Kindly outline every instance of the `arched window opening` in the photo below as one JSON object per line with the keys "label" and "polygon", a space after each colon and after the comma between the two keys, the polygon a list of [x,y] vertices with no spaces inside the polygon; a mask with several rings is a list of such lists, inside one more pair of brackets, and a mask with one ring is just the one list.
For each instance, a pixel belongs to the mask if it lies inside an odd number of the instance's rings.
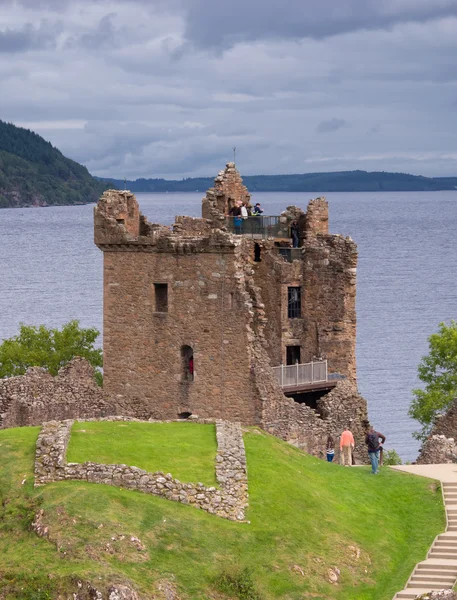
{"label": "arched window opening", "polygon": [[185,381],[194,381],[194,361],[193,350],[189,345],[184,345],[181,349],[182,373],[182,379]]}
{"label": "arched window opening", "polygon": [[255,243],[254,248],[254,262],[261,262],[261,246],[257,243]]}

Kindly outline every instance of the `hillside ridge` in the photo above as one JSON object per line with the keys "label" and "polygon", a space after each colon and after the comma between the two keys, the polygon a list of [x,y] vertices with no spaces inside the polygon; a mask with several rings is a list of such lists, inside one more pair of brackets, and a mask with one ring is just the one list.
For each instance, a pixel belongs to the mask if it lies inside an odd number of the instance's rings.
{"label": "hillside ridge", "polygon": [[96,201],[106,188],[107,184],[91,176],[86,167],[66,157],[48,141],[32,131],[0,120],[0,208],[31,206],[69,205],[84,204]]}
{"label": "hillside ridge", "polygon": [[[416,175],[378,171],[370,172],[359,170],[318,173],[264,175],[248,175],[243,177],[243,182],[251,192],[373,192],[388,191],[392,192],[401,191],[436,191],[457,190],[457,177],[440,177],[432,178]],[[196,178],[184,178],[180,180],[168,180],[161,178],[141,178],[134,180],[100,179],[104,181],[110,181],[119,189],[128,189],[133,192],[202,192],[213,185],[213,177],[198,177]]]}

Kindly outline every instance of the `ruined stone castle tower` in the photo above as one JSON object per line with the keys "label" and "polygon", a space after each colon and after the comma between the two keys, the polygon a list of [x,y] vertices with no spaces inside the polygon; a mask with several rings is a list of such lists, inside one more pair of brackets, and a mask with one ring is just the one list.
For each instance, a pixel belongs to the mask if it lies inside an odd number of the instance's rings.
{"label": "ruined stone castle tower", "polygon": [[[357,394],[355,355],[356,314],[355,310],[357,249],[352,239],[328,233],[328,205],[324,197],[310,201],[306,212],[292,206],[276,217],[251,217],[243,220],[226,217],[232,207],[251,198],[233,163],[228,163],[202,201],[202,218],[177,217],[172,228],[149,223],[141,213],[134,195],[127,191],[106,191],[95,209],[95,242],[104,255],[104,391],[126,403],[139,415],[165,419],[191,416],[220,418],[258,425],[314,453],[324,437],[351,420],[354,431],[366,420],[366,404]],[[285,385],[277,368],[289,364],[297,373],[295,386]],[[290,248],[289,226],[296,219],[300,230],[300,248]],[[321,369],[326,359],[326,372],[317,383],[302,378],[305,369]]]}

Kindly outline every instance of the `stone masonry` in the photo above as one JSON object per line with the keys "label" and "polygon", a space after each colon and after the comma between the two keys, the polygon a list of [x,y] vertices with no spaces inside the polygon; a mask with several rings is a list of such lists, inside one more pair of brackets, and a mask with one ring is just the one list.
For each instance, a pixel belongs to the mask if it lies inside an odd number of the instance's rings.
{"label": "stone masonry", "polygon": [[104,416],[117,414],[118,408],[109,400],[94,380],[94,370],[86,360],[77,357],[60,369],[58,374],[55,378],[44,369],[38,367],[30,368],[24,376],[13,377],[0,380],[0,428],[23,426],[39,425],[51,419],[62,419]]}
{"label": "stone masonry", "polygon": [[216,421],[216,434],[218,447],[216,458],[216,477],[219,487],[207,487],[200,483],[183,483],[169,475],[162,472],[149,473],[136,467],[122,464],[108,465],[91,462],[82,464],[66,462],[66,453],[71,434],[73,420],[47,422],[43,425],[36,444],[35,481],[36,486],[64,480],[77,480],[110,485],[143,492],[193,506],[229,520],[244,521],[248,502],[248,489],[246,459],[240,424],[221,421]]}
{"label": "stone masonry", "polygon": [[455,400],[445,414],[438,416],[436,420],[430,436],[424,441],[417,460],[417,464],[457,463],[457,400]]}
{"label": "stone masonry", "polygon": [[[178,216],[172,228],[150,223],[140,212],[134,194],[110,190],[103,195],[95,209],[95,242],[104,254],[104,383],[106,395],[129,414],[148,419],[174,419],[196,414],[203,418],[213,418],[258,425],[315,455],[321,455],[328,433],[338,436],[347,424],[362,441],[367,419],[366,403],[357,393],[355,355],[356,321],[355,309],[357,250],[354,241],[328,232],[328,204],[324,197],[311,200],[306,211],[290,206],[278,217],[281,232],[271,236],[237,235],[228,229],[226,215],[233,205],[243,201],[250,202],[250,195],[233,163],[228,163],[202,201],[202,219]],[[271,367],[287,363],[291,346],[298,353],[300,364],[326,358],[330,372],[345,380],[319,405],[311,407],[286,397]],[[292,219],[299,223],[301,245],[287,261],[280,249],[290,247],[287,230]],[[289,307],[291,287],[300,298],[298,313],[291,316]],[[194,371],[190,377],[185,365],[191,355]],[[366,457],[365,448],[358,447],[359,460]]]}

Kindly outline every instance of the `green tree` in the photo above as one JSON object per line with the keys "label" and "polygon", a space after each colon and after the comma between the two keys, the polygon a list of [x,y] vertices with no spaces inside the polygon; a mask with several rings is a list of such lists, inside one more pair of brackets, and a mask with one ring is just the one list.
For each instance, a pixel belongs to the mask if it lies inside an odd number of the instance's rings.
{"label": "green tree", "polygon": [[445,413],[457,396],[457,321],[452,320],[450,324],[440,323],[438,332],[431,335],[428,340],[429,344],[429,354],[421,359],[418,370],[419,379],[425,384],[425,389],[413,389],[414,397],[409,410],[409,415],[421,423],[422,429],[414,434],[417,439],[424,439],[429,435],[437,416]]}
{"label": "green tree", "polygon": [[60,329],[48,328],[43,325],[33,326],[21,324],[19,334],[0,343],[0,377],[10,377],[24,374],[29,367],[37,366],[46,368],[54,377],[60,368],[76,356],[84,357],[96,370],[95,376],[98,383],[102,386],[102,374],[99,368],[103,365],[102,349],[93,347],[100,332],[94,328],[80,328],[78,320],[72,320]]}

